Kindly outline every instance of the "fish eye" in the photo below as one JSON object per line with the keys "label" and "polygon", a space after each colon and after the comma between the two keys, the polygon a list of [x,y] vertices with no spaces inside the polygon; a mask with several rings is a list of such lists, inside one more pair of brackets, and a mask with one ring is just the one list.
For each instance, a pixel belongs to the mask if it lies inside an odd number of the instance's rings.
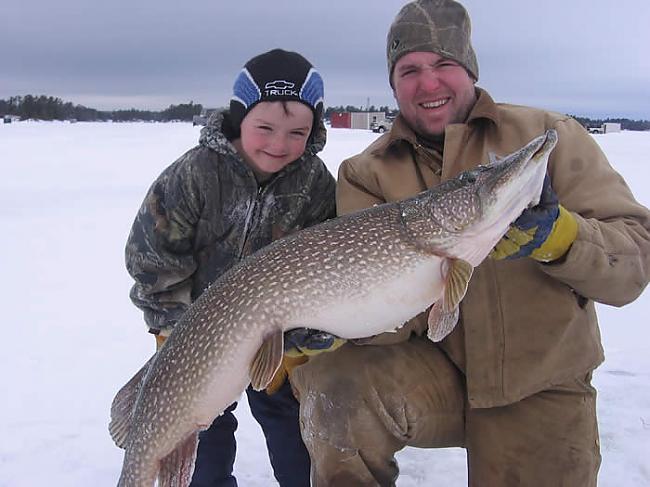
{"label": "fish eye", "polygon": [[469,183],[474,183],[476,180],[476,175],[474,172],[467,171],[462,173],[461,173],[460,177],[459,177],[462,182]]}

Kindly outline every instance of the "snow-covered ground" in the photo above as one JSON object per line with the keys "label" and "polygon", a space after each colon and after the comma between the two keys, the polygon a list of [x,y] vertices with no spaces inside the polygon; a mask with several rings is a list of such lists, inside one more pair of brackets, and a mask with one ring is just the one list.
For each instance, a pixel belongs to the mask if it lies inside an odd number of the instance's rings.
{"label": "snow-covered ground", "polygon": [[[131,281],[123,265],[123,247],[131,222],[150,183],[162,169],[195,143],[200,129],[189,124],[107,123],[27,123],[0,125],[0,270],[2,277],[2,326],[0,336],[0,487],[58,486],[111,486],[117,483],[123,452],[113,445],[107,430],[110,403],[117,389],[143,364],[155,348],[153,338],[145,332],[140,313],[127,299]],[[650,293],[646,293],[634,303],[621,309],[600,307],[600,318],[607,359],[594,376],[598,390],[603,461],[600,486],[650,486],[650,329]],[[441,485],[456,487],[466,485],[465,452],[459,449],[435,450],[406,449],[398,455],[402,472],[399,487]],[[627,132],[596,136],[614,166],[624,175],[639,201],[650,207],[650,133]],[[243,487],[275,486],[258,425],[251,419],[244,400],[238,408],[240,453],[235,470]],[[342,159],[366,147],[377,136],[367,131],[336,129],[329,131],[329,141],[323,156],[333,173]]]}

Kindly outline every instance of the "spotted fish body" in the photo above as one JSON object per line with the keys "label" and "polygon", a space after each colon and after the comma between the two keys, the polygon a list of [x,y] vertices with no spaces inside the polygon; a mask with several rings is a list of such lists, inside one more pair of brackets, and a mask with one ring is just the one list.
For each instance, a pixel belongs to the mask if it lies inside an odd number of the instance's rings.
{"label": "spotted fish body", "polygon": [[349,339],[367,337],[395,329],[435,303],[429,317],[429,337],[439,341],[457,324],[458,304],[463,297],[473,268],[480,264],[508,228],[510,223],[528,206],[538,201],[549,155],[558,136],[550,130],[516,152],[487,166],[482,166],[408,200],[378,206],[317,225],[271,244],[231,269],[206,290],[186,312],[163,347],[117,395],[112,408],[110,431],[117,444],[126,450],[119,486],[153,486],[157,477],[160,485],[188,485],[192,474],[198,431],[205,428],[252,383],[257,390],[266,387],[282,360],[284,331],[299,327],[319,329]]}

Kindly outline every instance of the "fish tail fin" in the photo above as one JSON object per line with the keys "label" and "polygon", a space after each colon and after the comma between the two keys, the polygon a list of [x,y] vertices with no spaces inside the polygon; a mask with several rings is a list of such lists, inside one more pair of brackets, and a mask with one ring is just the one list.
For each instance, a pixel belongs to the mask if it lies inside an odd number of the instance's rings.
{"label": "fish tail fin", "polygon": [[109,425],[109,431],[112,438],[116,445],[120,448],[125,449],[130,429],[132,416],[134,407],[145,377],[153,362],[157,354],[154,354],[145,364],[117,393],[112,403],[110,412],[111,418]]}
{"label": "fish tail fin", "polygon": [[158,487],[188,487],[191,481],[194,468],[198,443],[198,432],[193,433],[174,450],[161,461],[158,477]]}

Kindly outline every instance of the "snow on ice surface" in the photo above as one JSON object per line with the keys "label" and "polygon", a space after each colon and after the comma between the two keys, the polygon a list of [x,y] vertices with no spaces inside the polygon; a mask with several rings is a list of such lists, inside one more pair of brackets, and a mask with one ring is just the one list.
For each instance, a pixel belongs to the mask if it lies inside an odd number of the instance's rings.
{"label": "snow on ice surface", "polygon": [[[155,349],[152,337],[146,333],[140,313],[127,299],[131,281],[123,266],[123,248],[132,220],[149,185],[162,169],[197,142],[200,129],[189,124],[109,123],[48,123],[26,122],[0,125],[0,215],[4,237],[0,241],[0,268],[3,276],[2,325],[0,363],[3,398],[0,402],[0,487],[65,486],[115,486],[121,466],[122,451],[115,447],[107,431],[110,403],[116,391],[145,361]],[[603,458],[599,486],[650,486],[650,332],[647,327],[650,310],[650,294],[646,292],[634,303],[621,309],[598,307],[607,359],[594,375],[599,394],[600,433]],[[398,454],[401,470],[400,487],[439,485],[454,487],[466,486],[465,453],[460,449],[430,450],[408,448]],[[624,132],[595,137],[641,203],[650,206],[650,163],[650,133]],[[237,409],[239,453],[235,473],[243,487],[275,486],[261,432],[242,401]],[[333,129],[322,157],[335,175],[338,164],[346,157],[359,152],[377,137],[368,131]]]}

